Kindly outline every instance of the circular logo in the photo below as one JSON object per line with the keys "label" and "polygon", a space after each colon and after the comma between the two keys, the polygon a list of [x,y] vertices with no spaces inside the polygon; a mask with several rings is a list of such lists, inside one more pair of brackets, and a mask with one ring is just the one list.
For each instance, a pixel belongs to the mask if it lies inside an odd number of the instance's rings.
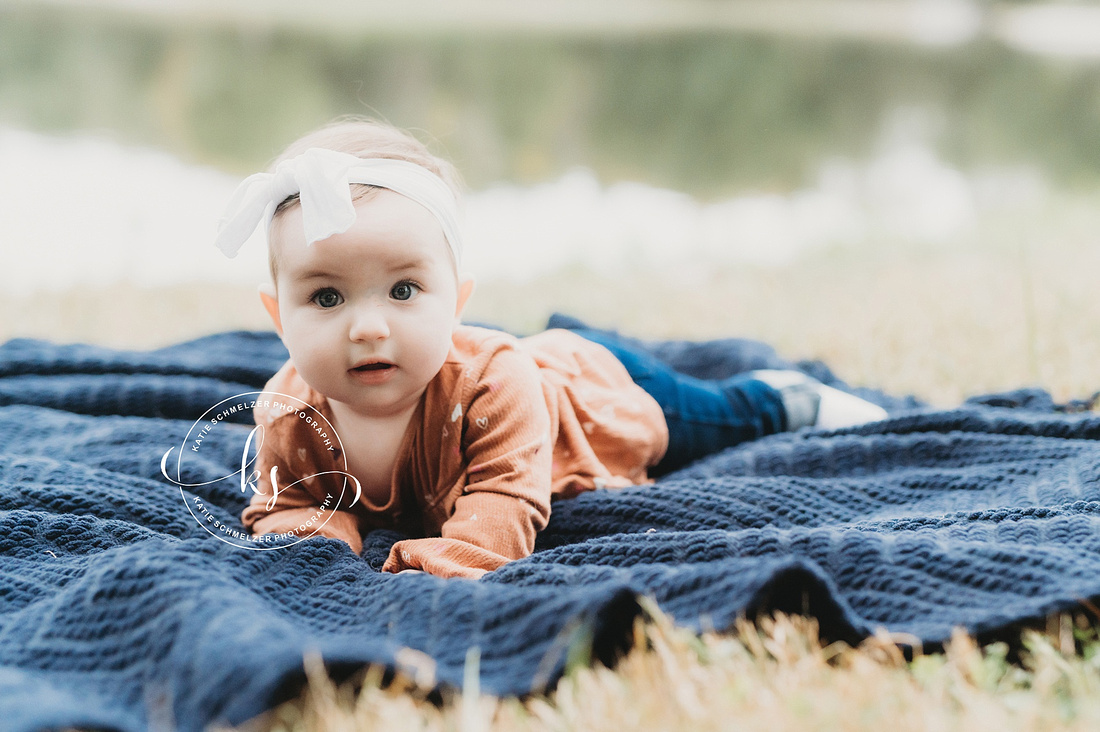
{"label": "circular logo", "polygon": [[[334,427],[320,411],[298,398],[281,393],[256,391],[234,395],[215,404],[193,423],[179,446],[169,448],[161,458],[161,474],[178,487],[186,509],[198,524],[214,538],[240,548],[259,551],[286,548],[318,534],[332,518],[337,509],[353,507],[361,497],[360,482],[347,471],[345,452]],[[184,480],[188,460],[195,460],[216,432],[226,433],[236,414],[250,414],[254,409],[267,417],[248,432],[241,446],[240,468],[234,472],[211,480],[188,482]],[[253,534],[244,527],[240,518],[220,505],[233,493],[249,495],[250,503],[246,512],[255,521],[266,516],[280,517],[278,532]],[[271,447],[264,451],[265,430],[278,422],[280,429],[291,428],[295,437],[294,456],[278,455]],[[337,452],[343,469],[320,470],[303,475],[280,473],[279,465],[329,465]],[[321,476],[336,476],[341,479],[320,480]]]}

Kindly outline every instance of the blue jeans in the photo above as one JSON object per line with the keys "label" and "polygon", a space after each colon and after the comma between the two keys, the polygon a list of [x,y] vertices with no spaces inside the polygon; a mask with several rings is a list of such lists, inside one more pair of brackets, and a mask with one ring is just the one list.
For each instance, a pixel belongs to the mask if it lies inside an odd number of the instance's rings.
{"label": "blue jeans", "polygon": [[605,347],[621,361],[633,380],[656,400],[662,408],[669,431],[669,447],[661,461],[649,471],[650,475],[657,476],[673,471],[705,456],[740,443],[787,430],[787,420],[781,396],[778,390],[746,374],[739,374],[720,380],[703,380],[678,372],[643,348],[634,345],[609,332],[585,329],[572,329],[574,333]]}

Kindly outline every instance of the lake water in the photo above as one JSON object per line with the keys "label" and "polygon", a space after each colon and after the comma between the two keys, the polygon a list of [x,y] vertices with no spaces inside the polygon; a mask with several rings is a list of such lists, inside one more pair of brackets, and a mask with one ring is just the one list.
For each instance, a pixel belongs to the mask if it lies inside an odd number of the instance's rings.
{"label": "lake water", "polygon": [[1100,70],[1088,51],[1088,22],[1069,18],[1081,48],[1069,59],[1042,45],[1042,24],[1008,44],[1010,26],[1002,22],[999,38],[978,32],[953,45],[798,37],[729,31],[646,33],[365,33],[247,27],[235,22],[175,22],[105,12],[0,5],[0,285],[15,293],[124,280],[142,284],[263,278],[264,254],[252,245],[229,263],[208,246],[221,208],[242,175],[261,168],[292,138],[342,113],[375,114],[414,131],[456,162],[467,179],[468,266],[478,278],[528,278],[560,267],[583,266],[611,274],[631,267],[691,271],[746,262],[769,265],[832,247],[965,246],[988,240],[1000,221],[1028,212],[1044,217],[1062,201],[1092,194],[1100,180]]}

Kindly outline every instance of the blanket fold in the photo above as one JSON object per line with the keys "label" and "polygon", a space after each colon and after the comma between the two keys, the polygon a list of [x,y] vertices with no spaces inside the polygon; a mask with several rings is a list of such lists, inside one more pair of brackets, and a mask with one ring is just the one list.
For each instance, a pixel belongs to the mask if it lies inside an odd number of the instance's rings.
{"label": "blanket fold", "polygon": [[[933,410],[912,399],[861,391],[892,411],[886,422],[833,432],[805,430],[731,448],[646,486],[588,493],[556,504],[534,554],[475,581],[380,573],[383,558],[400,535],[382,530],[366,536],[362,556],[327,538],[245,549],[218,540],[217,531],[237,529],[246,499],[237,476],[249,415],[235,413],[181,463],[180,488],[161,475],[161,458],[169,448],[180,449],[194,421],[221,399],[260,388],[287,356],[274,334],[233,331],[145,353],[19,339],[0,346],[0,715],[7,730],[78,726],[137,731],[168,723],[184,731],[241,722],[271,706],[302,677],[302,654],[318,651],[329,664],[346,668],[373,662],[400,669],[410,648],[431,658],[434,682],[460,687],[468,648],[479,647],[481,688],[496,694],[522,694],[554,685],[572,647],[591,638],[593,655],[610,661],[624,647],[641,595],[649,596],[680,625],[727,629],[739,615],[769,609],[813,613],[829,636],[855,641],[881,627],[934,643],[946,640],[956,625],[975,633],[998,631],[1100,597],[1100,416],[1064,413],[1039,391],[989,397],[949,410]],[[747,368],[791,366],[762,343],[728,340],[645,344],[678,368],[711,378]],[[843,387],[823,363],[798,366]]]}

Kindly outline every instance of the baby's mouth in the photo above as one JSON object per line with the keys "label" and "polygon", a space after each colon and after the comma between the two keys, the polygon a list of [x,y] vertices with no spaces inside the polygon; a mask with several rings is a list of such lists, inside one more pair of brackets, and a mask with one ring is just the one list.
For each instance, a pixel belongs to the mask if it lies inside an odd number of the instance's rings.
{"label": "baby's mouth", "polygon": [[362,364],[351,369],[358,372],[375,371],[380,371],[394,368],[393,364],[382,362],[371,362],[373,363]]}
{"label": "baby's mouth", "polygon": [[357,365],[348,370],[355,382],[365,385],[380,385],[388,382],[391,378],[392,373],[397,369],[397,365],[384,361],[369,361]]}

